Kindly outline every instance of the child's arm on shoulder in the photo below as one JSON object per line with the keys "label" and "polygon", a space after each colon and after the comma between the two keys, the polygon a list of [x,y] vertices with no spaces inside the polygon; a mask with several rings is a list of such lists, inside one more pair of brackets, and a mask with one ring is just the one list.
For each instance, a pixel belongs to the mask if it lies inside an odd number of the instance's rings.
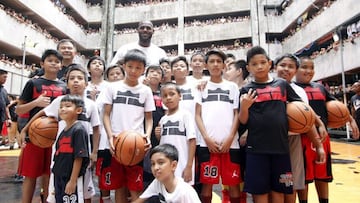
{"label": "child's arm on shoulder", "polygon": [[210,152],[214,153],[218,153],[220,148],[220,144],[215,142],[214,140],[209,137],[205,128],[202,118],[202,110],[201,105],[197,103],[196,105],[195,114],[195,120],[199,130],[202,136],[205,141],[208,148]]}
{"label": "child's arm on shoulder", "polygon": [[232,125],[230,133],[226,139],[225,139],[224,143],[222,143],[220,151],[223,153],[225,153],[229,152],[230,147],[234,139],[236,134],[239,127],[238,110],[239,109],[234,109],[234,116]]}
{"label": "child's arm on shoulder", "polygon": [[240,101],[240,106],[239,119],[240,123],[245,124],[247,123],[249,116],[249,109],[251,106],[255,101],[257,99],[256,90],[254,90],[250,88],[248,92],[242,95],[241,94]]}
{"label": "child's arm on shoulder", "polygon": [[113,139],[115,136],[112,131],[111,120],[110,121],[110,116],[112,109],[112,105],[110,104],[104,104],[104,111],[103,122],[110,146],[110,151],[113,155],[114,153],[114,148]]}
{"label": "child's arm on shoulder", "polygon": [[81,169],[83,159],[82,157],[78,157],[74,159],[74,161],[72,171],[70,178],[70,179],[67,183],[65,189],[65,193],[69,195],[74,193],[76,189],[77,184],[77,180]]}

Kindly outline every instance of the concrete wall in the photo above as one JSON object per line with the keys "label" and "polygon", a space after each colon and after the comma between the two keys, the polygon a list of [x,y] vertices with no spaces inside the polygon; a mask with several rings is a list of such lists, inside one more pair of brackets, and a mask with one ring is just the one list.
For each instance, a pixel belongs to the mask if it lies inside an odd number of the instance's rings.
{"label": "concrete wall", "polygon": [[324,78],[325,78],[339,74],[342,72],[342,68],[341,55],[343,56],[344,68],[345,71],[348,71],[356,67],[360,67],[360,62],[359,58],[360,54],[360,38],[356,38],[354,44],[350,43],[344,43],[343,53],[340,48],[331,50],[329,53],[322,55],[318,56],[314,61],[315,65],[315,71],[314,80],[318,80]]}
{"label": "concrete wall", "polygon": [[55,27],[59,30],[63,30],[63,33],[67,35],[67,36],[75,41],[83,47],[86,47],[86,35],[82,30],[81,28],[61,12],[54,4],[49,1],[45,1],[23,0],[15,0],[13,1],[17,1],[34,12],[35,13],[40,16],[46,21]]}
{"label": "concrete wall", "polygon": [[[336,0],[331,6],[331,7],[323,11],[321,15],[316,17],[311,21],[302,29],[294,34],[290,39],[286,40],[283,44],[283,51],[288,52],[294,53],[301,49],[312,42],[320,38],[326,34],[336,29],[340,25],[352,18],[354,16],[358,15],[360,10],[360,3],[356,0]],[[339,12],[341,11],[347,11],[345,12]]]}
{"label": "concrete wall", "polygon": [[19,49],[20,53],[22,49],[22,45],[24,41],[24,37],[26,34],[28,42],[35,43],[39,43],[34,47],[26,47],[27,54],[31,54],[40,57],[42,53],[45,49],[53,48],[54,50],[56,47],[56,42],[47,38],[41,33],[35,30],[30,26],[24,23],[20,23],[14,18],[9,16],[2,10],[0,10],[0,20],[7,23],[2,23],[0,31],[0,41],[11,45]]}

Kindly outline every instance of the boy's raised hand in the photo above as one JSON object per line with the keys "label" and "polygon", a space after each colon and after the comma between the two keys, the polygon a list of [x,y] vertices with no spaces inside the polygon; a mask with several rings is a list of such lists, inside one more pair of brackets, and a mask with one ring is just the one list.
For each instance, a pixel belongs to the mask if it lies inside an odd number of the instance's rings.
{"label": "boy's raised hand", "polygon": [[39,107],[44,107],[48,106],[51,102],[51,101],[50,97],[48,97],[46,96],[47,92],[45,90],[36,100],[36,106]]}
{"label": "boy's raised hand", "polygon": [[247,109],[256,101],[257,97],[257,94],[255,89],[254,91],[251,87],[248,92],[249,93],[243,94],[240,98],[241,108],[243,108]]}

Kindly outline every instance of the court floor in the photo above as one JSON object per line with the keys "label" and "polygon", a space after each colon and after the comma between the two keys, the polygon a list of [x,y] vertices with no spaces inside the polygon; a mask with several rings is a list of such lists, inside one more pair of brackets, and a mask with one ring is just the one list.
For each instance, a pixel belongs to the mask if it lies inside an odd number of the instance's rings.
{"label": "court floor", "polygon": [[[334,181],[329,185],[330,191],[330,202],[339,202],[356,203],[360,202],[360,157],[360,142],[349,142],[336,140],[331,142],[332,152],[333,169]],[[15,174],[20,150],[0,150],[0,203],[17,203],[21,202],[21,183],[15,183],[13,180],[13,175]],[[314,188],[314,184],[310,184],[309,197],[309,203],[318,203],[316,192]],[[221,190],[219,186],[216,186],[213,194],[213,203],[221,203]],[[39,189],[37,185],[37,191],[34,197],[33,202],[37,203],[40,202],[39,195]],[[93,202],[98,202],[98,194]]]}

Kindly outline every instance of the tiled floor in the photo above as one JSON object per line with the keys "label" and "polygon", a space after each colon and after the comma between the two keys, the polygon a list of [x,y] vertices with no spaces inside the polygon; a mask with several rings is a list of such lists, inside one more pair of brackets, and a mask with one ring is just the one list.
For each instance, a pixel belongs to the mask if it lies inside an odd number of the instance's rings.
{"label": "tiled floor", "polygon": [[[331,145],[333,153],[333,167],[334,181],[330,185],[330,202],[343,203],[341,202],[356,203],[360,202],[360,158],[360,147],[359,142],[355,143],[351,143],[335,141],[331,141]],[[13,176],[16,172],[19,150],[0,150],[0,203],[21,203],[21,183],[15,183]],[[314,203],[318,202],[313,183],[311,184],[309,194],[309,203]],[[213,202],[216,203],[222,202],[219,196],[220,191],[218,187],[214,194]],[[37,187],[33,202],[36,203],[40,202],[39,193],[39,188]],[[93,202],[98,202],[98,197],[96,196]]]}

